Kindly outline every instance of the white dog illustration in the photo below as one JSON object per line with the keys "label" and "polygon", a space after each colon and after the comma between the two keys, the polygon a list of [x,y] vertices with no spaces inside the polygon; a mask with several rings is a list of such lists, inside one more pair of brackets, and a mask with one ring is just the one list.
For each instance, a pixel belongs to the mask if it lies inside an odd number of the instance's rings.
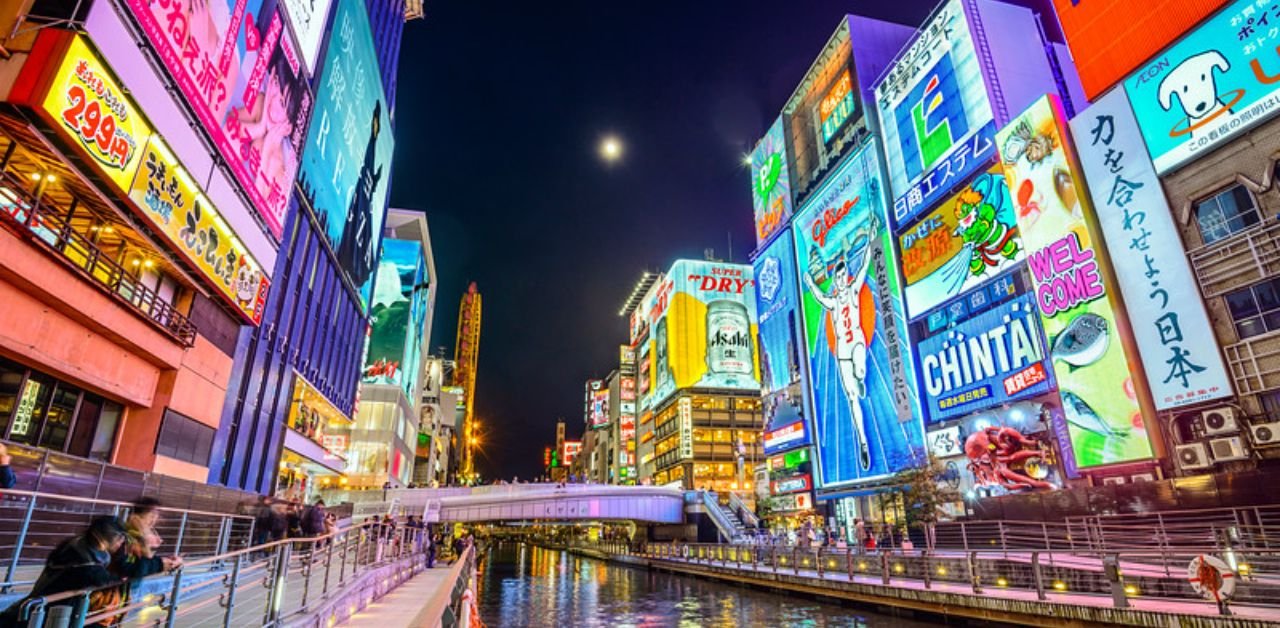
{"label": "white dog illustration", "polygon": [[1216,84],[1215,71],[1224,72],[1230,69],[1230,64],[1222,54],[1215,50],[1209,50],[1187,58],[1169,72],[1161,81],[1158,91],[1158,97],[1161,107],[1167,111],[1171,109],[1173,96],[1177,95],[1180,105],[1188,120],[1188,129],[1193,129],[1202,121],[1208,118],[1227,106],[1220,97]]}

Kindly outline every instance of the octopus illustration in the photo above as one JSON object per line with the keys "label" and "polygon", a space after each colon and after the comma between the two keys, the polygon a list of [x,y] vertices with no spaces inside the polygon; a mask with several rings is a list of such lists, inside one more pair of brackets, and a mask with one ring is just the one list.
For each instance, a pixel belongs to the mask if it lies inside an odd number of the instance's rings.
{"label": "octopus illustration", "polygon": [[1034,459],[1042,459],[1045,455],[1041,448],[1041,443],[1023,435],[1016,429],[1009,427],[988,427],[970,435],[965,441],[965,453],[969,460],[968,467],[975,477],[979,485],[998,485],[1010,490],[1054,488],[1051,483],[1030,477],[1026,472],[1014,470],[1013,466],[1019,463],[1026,463]]}

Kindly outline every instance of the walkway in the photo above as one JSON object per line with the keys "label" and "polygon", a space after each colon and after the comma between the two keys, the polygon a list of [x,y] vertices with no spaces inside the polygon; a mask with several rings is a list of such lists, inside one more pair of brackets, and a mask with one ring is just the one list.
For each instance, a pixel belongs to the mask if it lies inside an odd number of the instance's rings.
{"label": "walkway", "polygon": [[682,523],[684,519],[685,491],[678,488],[647,486],[620,486],[596,484],[577,484],[532,483],[459,488],[423,489],[401,489],[341,492],[331,496],[331,501],[349,501],[355,504],[354,518],[358,521],[363,517],[395,510],[399,514],[425,515],[428,521],[457,522],[485,522],[551,520],[629,520],[656,523]]}

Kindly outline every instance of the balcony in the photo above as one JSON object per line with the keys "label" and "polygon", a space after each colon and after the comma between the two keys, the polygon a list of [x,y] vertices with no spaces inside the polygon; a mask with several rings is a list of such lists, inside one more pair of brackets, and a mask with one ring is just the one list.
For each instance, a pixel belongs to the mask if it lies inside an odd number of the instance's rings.
{"label": "balcony", "polygon": [[1218,297],[1234,290],[1280,273],[1280,220],[1273,219],[1222,240],[1189,252],[1190,261],[1205,298]]}
{"label": "balcony", "polygon": [[1280,389],[1280,331],[1253,337],[1225,347],[1225,353],[1237,394],[1242,395],[1253,395],[1269,390]]}

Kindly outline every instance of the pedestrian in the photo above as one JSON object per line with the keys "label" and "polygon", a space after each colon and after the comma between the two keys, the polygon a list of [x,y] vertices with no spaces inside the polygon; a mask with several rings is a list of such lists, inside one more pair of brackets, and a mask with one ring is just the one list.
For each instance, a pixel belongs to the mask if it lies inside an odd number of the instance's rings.
{"label": "pedestrian", "polygon": [[454,538],[452,545],[452,548],[454,556],[453,560],[451,564],[462,558],[466,545],[462,535]]}
{"label": "pedestrian", "polygon": [[148,576],[178,568],[183,564],[183,560],[177,555],[162,557],[157,554],[164,541],[155,529],[159,521],[160,511],[160,503],[156,498],[142,497],[135,501],[123,526],[127,535],[125,543],[113,556],[111,567],[112,571],[122,578],[134,582]]}
{"label": "pedestrian", "polygon": [[[95,590],[89,597],[88,615],[93,615],[121,608],[123,601],[121,587],[115,586],[120,578],[109,570],[112,555],[124,546],[127,535],[125,529],[114,517],[102,516],[94,519],[86,531],[79,536],[62,541],[48,556],[44,567],[28,595],[0,614],[0,628],[12,628],[28,625],[17,616],[24,603],[33,599],[52,596],[59,593],[89,589]],[[91,625],[97,627],[116,625],[121,617],[115,616]],[[54,606],[70,606],[79,602],[76,596],[54,604]]]}
{"label": "pedestrian", "polygon": [[292,500],[289,505],[286,517],[287,523],[287,534],[289,538],[299,538],[304,536],[302,528],[302,511],[301,504],[296,500]]}
{"label": "pedestrian", "polygon": [[17,484],[17,477],[11,467],[11,458],[4,444],[0,444],[0,489],[11,489]]}
{"label": "pedestrian", "polygon": [[253,544],[256,546],[265,544],[271,540],[272,532],[272,498],[268,496],[260,496],[254,514],[254,533]]}
{"label": "pedestrian", "polygon": [[437,548],[441,542],[441,538],[439,534],[436,534],[431,537],[427,551],[427,568],[429,569],[433,568],[437,553]]}
{"label": "pedestrian", "polygon": [[280,541],[286,538],[289,528],[287,508],[287,504],[281,499],[275,499],[270,502],[268,527],[270,531],[269,538],[270,542]]}
{"label": "pedestrian", "polygon": [[303,513],[302,520],[300,524],[303,535],[309,537],[315,537],[322,536],[325,532],[325,521],[327,513],[323,499],[318,499],[314,505],[309,508]]}
{"label": "pedestrian", "polygon": [[866,549],[866,528],[864,520],[860,518],[858,518],[855,523],[854,530],[854,541],[857,546],[858,553],[863,553]]}

